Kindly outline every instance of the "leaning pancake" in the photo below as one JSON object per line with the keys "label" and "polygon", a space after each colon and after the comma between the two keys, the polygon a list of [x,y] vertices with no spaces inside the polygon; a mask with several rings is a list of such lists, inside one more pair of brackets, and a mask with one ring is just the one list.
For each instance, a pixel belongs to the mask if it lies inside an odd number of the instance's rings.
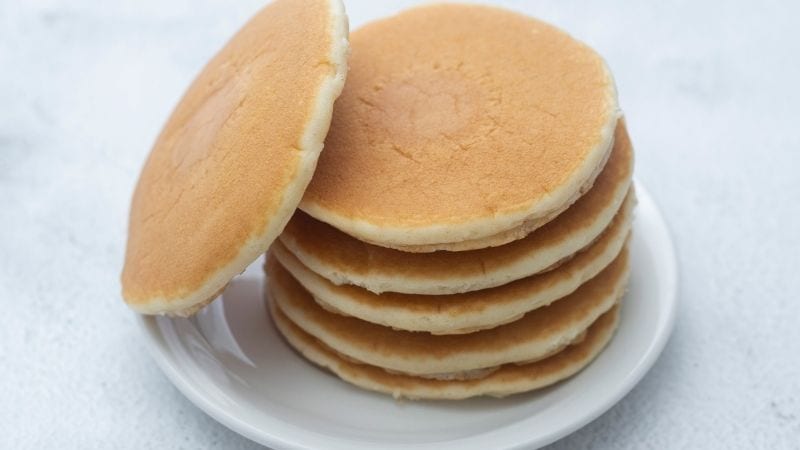
{"label": "leaning pancake", "polygon": [[520,227],[542,222],[574,201],[590,185],[612,145],[615,125],[619,114],[614,83],[606,64],[593,50],[550,25],[516,13],[491,7],[449,4],[420,7],[367,25],[352,34],[352,54],[347,84],[336,106],[336,111],[318,169],[300,207],[310,215],[364,241],[390,247],[422,246],[425,252],[464,241],[482,239]]}
{"label": "leaning pancake", "polygon": [[619,208],[625,201],[632,175],[633,157],[629,139],[622,124],[618,129],[615,147],[605,167],[592,188],[567,210],[555,219],[524,238],[502,246],[463,252],[409,253],[364,243],[298,211],[289,223],[279,239],[305,266],[336,284],[353,284],[377,293],[386,292],[398,292],[416,294],[448,294],[472,291],[497,286],[538,273],[569,257],[595,240],[617,215],[619,220],[627,221],[634,201],[631,194],[626,207]]}
{"label": "leaning pancake", "polygon": [[431,375],[452,373],[492,367],[512,362],[534,361],[552,354],[576,339],[598,317],[613,306],[623,295],[627,284],[629,267],[627,252],[623,252],[611,265],[570,295],[548,306],[534,310],[518,320],[492,329],[459,335],[433,335],[428,333],[400,331],[327,311],[317,304],[309,293],[274,259],[268,260],[267,271],[269,279],[267,292],[292,322],[336,351],[352,359],[386,369],[414,375]]}
{"label": "leaning pancake", "polygon": [[342,357],[329,347],[294,324],[272,303],[271,315],[276,326],[289,343],[304,356],[316,364],[328,369],[344,380],[362,388],[389,394],[397,398],[422,399],[441,399],[454,400],[483,395],[500,397],[541,388],[555,383],[573,375],[588,365],[610,341],[619,320],[619,305],[613,308],[598,318],[587,330],[582,340],[543,360],[522,365],[506,364],[482,378],[463,380],[437,380],[388,372],[378,367],[354,362]]}
{"label": "leaning pancake", "polygon": [[387,292],[376,294],[354,285],[336,285],[307,268],[278,241],[271,246],[270,257],[275,257],[310,294],[326,309],[377,324],[408,331],[423,331],[435,334],[452,334],[465,333],[490,328],[519,319],[523,314],[551,303],[571,293],[588,280],[595,276],[615,259],[625,244],[630,231],[630,221],[614,221],[590,247],[571,258],[556,269],[521,279],[495,288],[450,295],[424,295]]}
{"label": "leaning pancake", "polygon": [[331,119],[333,103],[341,91],[346,71],[348,24],[340,0],[276,0],[251,19],[205,67],[182,98],[158,138],[141,173],[132,201],[126,257],[122,277],[123,297],[130,307],[143,314],[192,314],[216,296],[232,278],[263,253],[282,230],[296,208],[316,166]]}

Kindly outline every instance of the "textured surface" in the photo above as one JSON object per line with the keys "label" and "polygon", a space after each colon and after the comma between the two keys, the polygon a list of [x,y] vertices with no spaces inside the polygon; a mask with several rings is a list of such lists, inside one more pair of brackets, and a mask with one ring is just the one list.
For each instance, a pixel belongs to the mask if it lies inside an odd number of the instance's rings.
{"label": "textured surface", "polygon": [[[128,203],[138,171],[160,128],[191,78],[234,30],[262,5],[262,1],[13,2],[0,0],[0,198],[0,296],[5,319],[0,331],[0,448],[131,448],[191,448],[248,449],[258,447],[214,422],[184,399],[159,371],[147,353],[131,316],[118,295]],[[661,204],[672,228],[681,262],[680,311],[674,334],[657,364],[634,391],[598,420],[553,447],[558,448],[795,448],[800,440],[799,277],[800,182],[796,171],[800,164],[799,110],[800,40],[798,3],[708,2],[622,2],[610,4],[548,1],[521,3],[517,5],[572,32],[606,56],[615,75],[637,155],[637,174]],[[376,2],[348,1],[348,12],[355,25],[401,7],[401,2],[379,9]]]}
{"label": "textured surface", "polygon": [[307,213],[365,241],[390,246],[440,244],[488,237],[562,210],[596,174],[613,141],[613,135],[619,112],[613,81],[603,60],[594,51],[548,24],[500,9],[458,5],[436,5],[412,9],[389,19],[377,21],[353,31],[349,78],[337,105],[326,142],[327,148],[300,207]]}
{"label": "textured surface", "polygon": [[192,313],[215,297],[226,284],[262,254],[281,231],[299,203],[313,173],[331,118],[333,103],[343,87],[347,49],[347,21],[340,2],[320,0],[310,1],[278,0],[258,12],[199,73],[167,121],[144,165],[132,198],[124,269],[122,273],[123,297],[138,313]]}

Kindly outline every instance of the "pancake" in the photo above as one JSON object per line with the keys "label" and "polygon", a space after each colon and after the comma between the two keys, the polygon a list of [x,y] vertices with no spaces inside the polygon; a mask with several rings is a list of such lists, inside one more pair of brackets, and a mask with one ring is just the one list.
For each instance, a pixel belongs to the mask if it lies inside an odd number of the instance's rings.
{"label": "pancake", "polygon": [[267,270],[269,279],[267,294],[295,324],[339,353],[357,361],[406,374],[419,375],[433,375],[467,371],[492,367],[512,362],[534,361],[550,355],[564,347],[585,331],[594,320],[614,305],[624,294],[628,280],[629,266],[627,252],[623,252],[617,259],[597,276],[563,299],[528,313],[519,320],[491,329],[463,335],[434,335],[427,333],[400,331],[327,311],[318,305],[294,278],[273,259],[268,261]]}
{"label": "pancake", "polygon": [[466,380],[435,380],[387,372],[379,367],[353,362],[343,358],[329,347],[291,322],[275,305],[271,303],[271,315],[276,326],[291,346],[312,362],[329,370],[342,379],[364,389],[390,394],[396,398],[457,400],[482,395],[500,397],[546,387],[573,375],[588,365],[610,341],[619,321],[619,305],[601,316],[588,328],[583,340],[546,359],[522,365],[506,364],[484,377]]}
{"label": "pancake", "polygon": [[340,0],[318,0],[310,1],[276,0],[255,15],[204,68],[181,99],[155,143],[141,173],[132,201],[125,263],[122,275],[122,294],[129,307],[143,314],[190,315],[212,300],[230,280],[261,255],[284,228],[301,199],[315,168],[331,119],[333,104],[344,84],[348,46],[348,22]]}
{"label": "pancake", "polygon": [[322,306],[328,310],[392,328],[411,331],[423,331],[435,334],[454,334],[471,332],[490,328],[519,319],[523,314],[551,303],[571,293],[582,284],[595,276],[618,256],[629,236],[630,221],[616,221],[589,247],[553,270],[490,289],[450,295],[428,295],[393,293],[376,294],[354,285],[336,285],[307,268],[278,241],[271,246],[270,257],[275,257],[312,296]]}
{"label": "pancake", "polygon": [[393,292],[416,294],[452,294],[494,287],[541,272],[589,245],[605,230],[618,212],[626,221],[634,202],[631,195],[625,208],[621,208],[630,186],[633,164],[632,149],[623,125],[617,131],[616,145],[605,167],[592,188],[567,210],[555,219],[524,238],[502,246],[462,252],[438,252],[422,254],[410,253],[368,244],[350,236],[299,211],[293,217],[279,239],[305,266],[336,284],[354,284],[376,293]]}
{"label": "pancake", "polygon": [[605,62],[590,48],[548,24],[509,11],[484,6],[447,4],[419,7],[367,25],[351,34],[352,52],[348,82],[339,100],[318,170],[300,205],[303,211],[363,241],[389,247],[449,248],[449,244],[486,238],[520,227],[530,228],[564,209],[588,188],[611,148],[619,113],[614,82]]}

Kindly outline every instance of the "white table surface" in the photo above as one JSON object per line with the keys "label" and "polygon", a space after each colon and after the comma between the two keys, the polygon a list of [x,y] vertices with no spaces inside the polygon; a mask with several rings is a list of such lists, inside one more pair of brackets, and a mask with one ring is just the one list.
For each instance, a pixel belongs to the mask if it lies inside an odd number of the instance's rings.
{"label": "white table surface", "polygon": [[[0,304],[4,313],[0,331],[0,448],[253,448],[257,446],[216,423],[182,397],[150,359],[131,314],[120,300],[118,279],[124,248],[128,203],[138,171],[160,127],[193,75],[234,30],[259,7],[262,1],[0,1]],[[553,22],[596,48],[607,58],[615,74],[637,155],[637,175],[659,201],[674,233],[681,266],[680,311],[674,334],[657,365],[631,394],[591,425],[554,445],[558,448],[800,448],[800,147],[800,8],[798,2],[614,2],[551,1],[504,3]],[[366,1],[347,1],[352,26],[399,9],[401,2],[388,6]]]}

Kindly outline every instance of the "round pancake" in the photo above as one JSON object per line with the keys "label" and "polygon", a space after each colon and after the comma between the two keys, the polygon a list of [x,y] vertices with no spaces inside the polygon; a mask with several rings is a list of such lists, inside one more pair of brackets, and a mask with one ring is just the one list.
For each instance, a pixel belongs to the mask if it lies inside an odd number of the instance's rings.
{"label": "round pancake", "polygon": [[154,145],[143,168],[132,199],[125,264],[122,274],[122,295],[129,306],[140,313],[189,315],[201,308],[219,293],[229,280],[263,253],[284,227],[300,201],[315,168],[331,119],[333,104],[343,86],[347,67],[348,33],[347,18],[340,0],[276,0],[254,16],[203,69],[176,107]]}
{"label": "round pancake", "polygon": [[364,243],[299,211],[293,217],[279,239],[305,266],[336,284],[354,284],[376,293],[393,292],[416,294],[452,294],[494,287],[541,272],[589,245],[605,230],[619,211],[622,216],[627,216],[634,202],[630,197],[627,208],[620,208],[629,189],[633,166],[632,150],[624,128],[620,129],[614,150],[605,167],[591,190],[555,219],[524,238],[502,246],[463,252],[410,253]]}
{"label": "round pancake", "polygon": [[367,25],[351,34],[352,52],[348,82],[339,100],[319,168],[300,206],[305,212],[363,241],[390,247],[431,245],[481,239],[550,217],[575,200],[591,181],[611,147],[619,111],[613,79],[602,58],[590,48],[548,24],[509,11],[484,6],[447,4],[416,8]]}
{"label": "round pancake", "polygon": [[555,269],[494,288],[466,293],[445,295],[426,295],[385,292],[379,295],[353,285],[336,285],[307,268],[278,241],[271,246],[269,258],[275,258],[309,292],[320,305],[331,311],[381,325],[403,330],[429,332],[435,334],[455,334],[472,332],[497,326],[519,319],[523,314],[551,303],[571,293],[588,280],[595,276],[616,258],[625,244],[630,233],[630,222],[616,221],[593,244]]}
{"label": "round pancake", "polygon": [[502,397],[545,387],[572,376],[585,367],[598,355],[611,339],[619,321],[619,305],[613,308],[598,318],[587,330],[582,340],[543,360],[521,365],[507,363],[483,378],[460,380],[437,380],[388,372],[378,367],[354,362],[343,358],[329,347],[291,322],[275,305],[271,303],[271,315],[276,326],[291,346],[312,362],[331,371],[343,380],[365,389],[389,394],[397,398],[455,400],[484,395]]}
{"label": "round pancake", "polygon": [[628,281],[629,269],[627,252],[622,252],[617,259],[597,276],[563,299],[529,313],[518,320],[492,329],[458,335],[437,335],[397,330],[327,311],[316,303],[311,295],[284,269],[273,259],[267,267],[268,278],[267,294],[295,324],[339,353],[357,361],[405,374],[426,375],[448,374],[498,366],[506,363],[534,361],[552,354],[576,339],[598,317],[613,306],[623,295]]}

